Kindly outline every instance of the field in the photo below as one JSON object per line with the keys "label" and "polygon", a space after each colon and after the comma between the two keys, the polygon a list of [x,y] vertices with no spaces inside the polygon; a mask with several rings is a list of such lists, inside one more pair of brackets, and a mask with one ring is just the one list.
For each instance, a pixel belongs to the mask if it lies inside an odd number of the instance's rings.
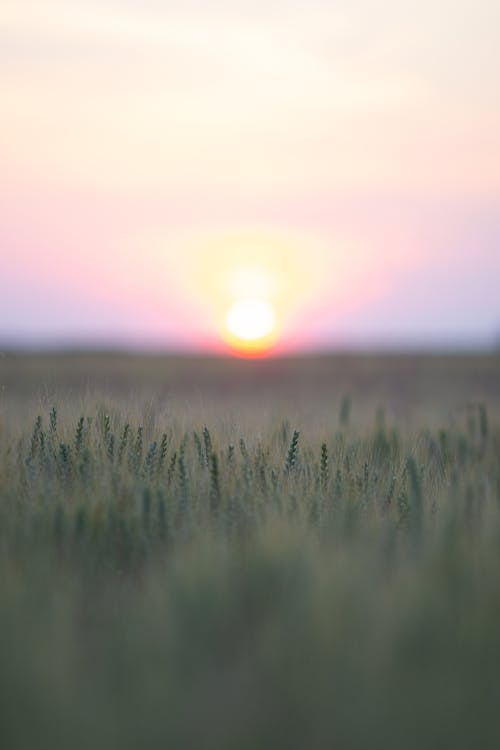
{"label": "field", "polygon": [[500,748],[500,355],[366,355],[251,361],[77,353],[56,356],[4,354],[0,359],[0,745],[4,750],[58,748],[252,750],[263,749],[428,750]]}

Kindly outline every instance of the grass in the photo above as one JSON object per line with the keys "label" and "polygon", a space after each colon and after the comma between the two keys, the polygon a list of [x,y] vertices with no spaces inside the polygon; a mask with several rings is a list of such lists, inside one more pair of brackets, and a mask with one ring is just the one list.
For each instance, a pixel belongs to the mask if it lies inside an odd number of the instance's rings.
{"label": "grass", "polygon": [[105,358],[12,358],[1,362],[0,443],[0,745],[6,748],[341,748],[497,748],[500,744],[500,588],[500,480],[499,359],[494,357],[345,358],[267,363],[208,362],[204,374],[192,360]]}

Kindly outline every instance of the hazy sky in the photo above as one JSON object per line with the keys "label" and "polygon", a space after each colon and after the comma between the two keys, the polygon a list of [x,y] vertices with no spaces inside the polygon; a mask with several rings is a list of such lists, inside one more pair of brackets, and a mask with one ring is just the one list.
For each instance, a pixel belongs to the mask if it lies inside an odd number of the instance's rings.
{"label": "hazy sky", "polygon": [[237,298],[268,297],[276,312],[279,347],[440,343],[490,344],[500,334],[500,4],[495,0],[351,0],[181,1],[139,0],[2,0],[0,7],[0,343],[101,343],[217,348],[224,337],[225,314]]}

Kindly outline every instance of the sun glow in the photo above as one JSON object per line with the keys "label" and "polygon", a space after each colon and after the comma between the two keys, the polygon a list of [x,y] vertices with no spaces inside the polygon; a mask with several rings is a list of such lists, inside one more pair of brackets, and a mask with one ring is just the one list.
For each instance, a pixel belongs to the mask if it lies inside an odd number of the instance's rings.
{"label": "sun glow", "polygon": [[234,351],[245,356],[262,356],[275,344],[277,337],[277,321],[274,307],[269,301],[259,298],[243,298],[233,303],[227,312],[225,320],[225,340]]}
{"label": "sun glow", "polygon": [[232,305],[227,314],[226,321],[227,327],[229,331],[233,336],[246,342],[255,342],[269,336],[275,328],[276,318],[274,310],[270,303],[261,299],[242,299]]}
{"label": "sun glow", "polygon": [[326,275],[323,271],[324,250],[308,236],[273,228],[264,230],[198,231],[184,236],[185,255],[192,260],[186,267],[180,286],[188,291],[204,328],[204,334],[216,350],[246,357],[260,357],[286,350],[287,343],[295,334],[296,321],[309,302],[317,296]]}

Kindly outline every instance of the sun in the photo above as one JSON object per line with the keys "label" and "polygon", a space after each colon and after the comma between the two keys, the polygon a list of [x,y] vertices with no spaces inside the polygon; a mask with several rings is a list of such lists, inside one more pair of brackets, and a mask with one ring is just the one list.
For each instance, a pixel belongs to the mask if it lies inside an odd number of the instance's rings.
{"label": "sun", "polygon": [[274,308],[269,301],[257,298],[243,298],[233,303],[227,312],[226,321],[229,343],[236,349],[245,354],[254,355],[262,353],[271,346],[275,339],[276,323],[276,316]]}
{"label": "sun", "polygon": [[223,231],[196,231],[186,238],[185,255],[189,259],[179,285],[189,291],[189,298],[198,314],[200,339],[209,347],[222,354],[243,357],[266,357],[285,353],[304,333],[296,327],[302,323],[300,314],[320,292],[326,277],[321,259],[324,253],[310,236],[275,228],[258,229],[250,227]]}
{"label": "sun", "polygon": [[243,299],[233,304],[227,314],[226,321],[229,331],[235,336],[246,341],[254,341],[265,337],[271,333],[275,326],[275,313],[271,304],[265,300],[257,299]]}

